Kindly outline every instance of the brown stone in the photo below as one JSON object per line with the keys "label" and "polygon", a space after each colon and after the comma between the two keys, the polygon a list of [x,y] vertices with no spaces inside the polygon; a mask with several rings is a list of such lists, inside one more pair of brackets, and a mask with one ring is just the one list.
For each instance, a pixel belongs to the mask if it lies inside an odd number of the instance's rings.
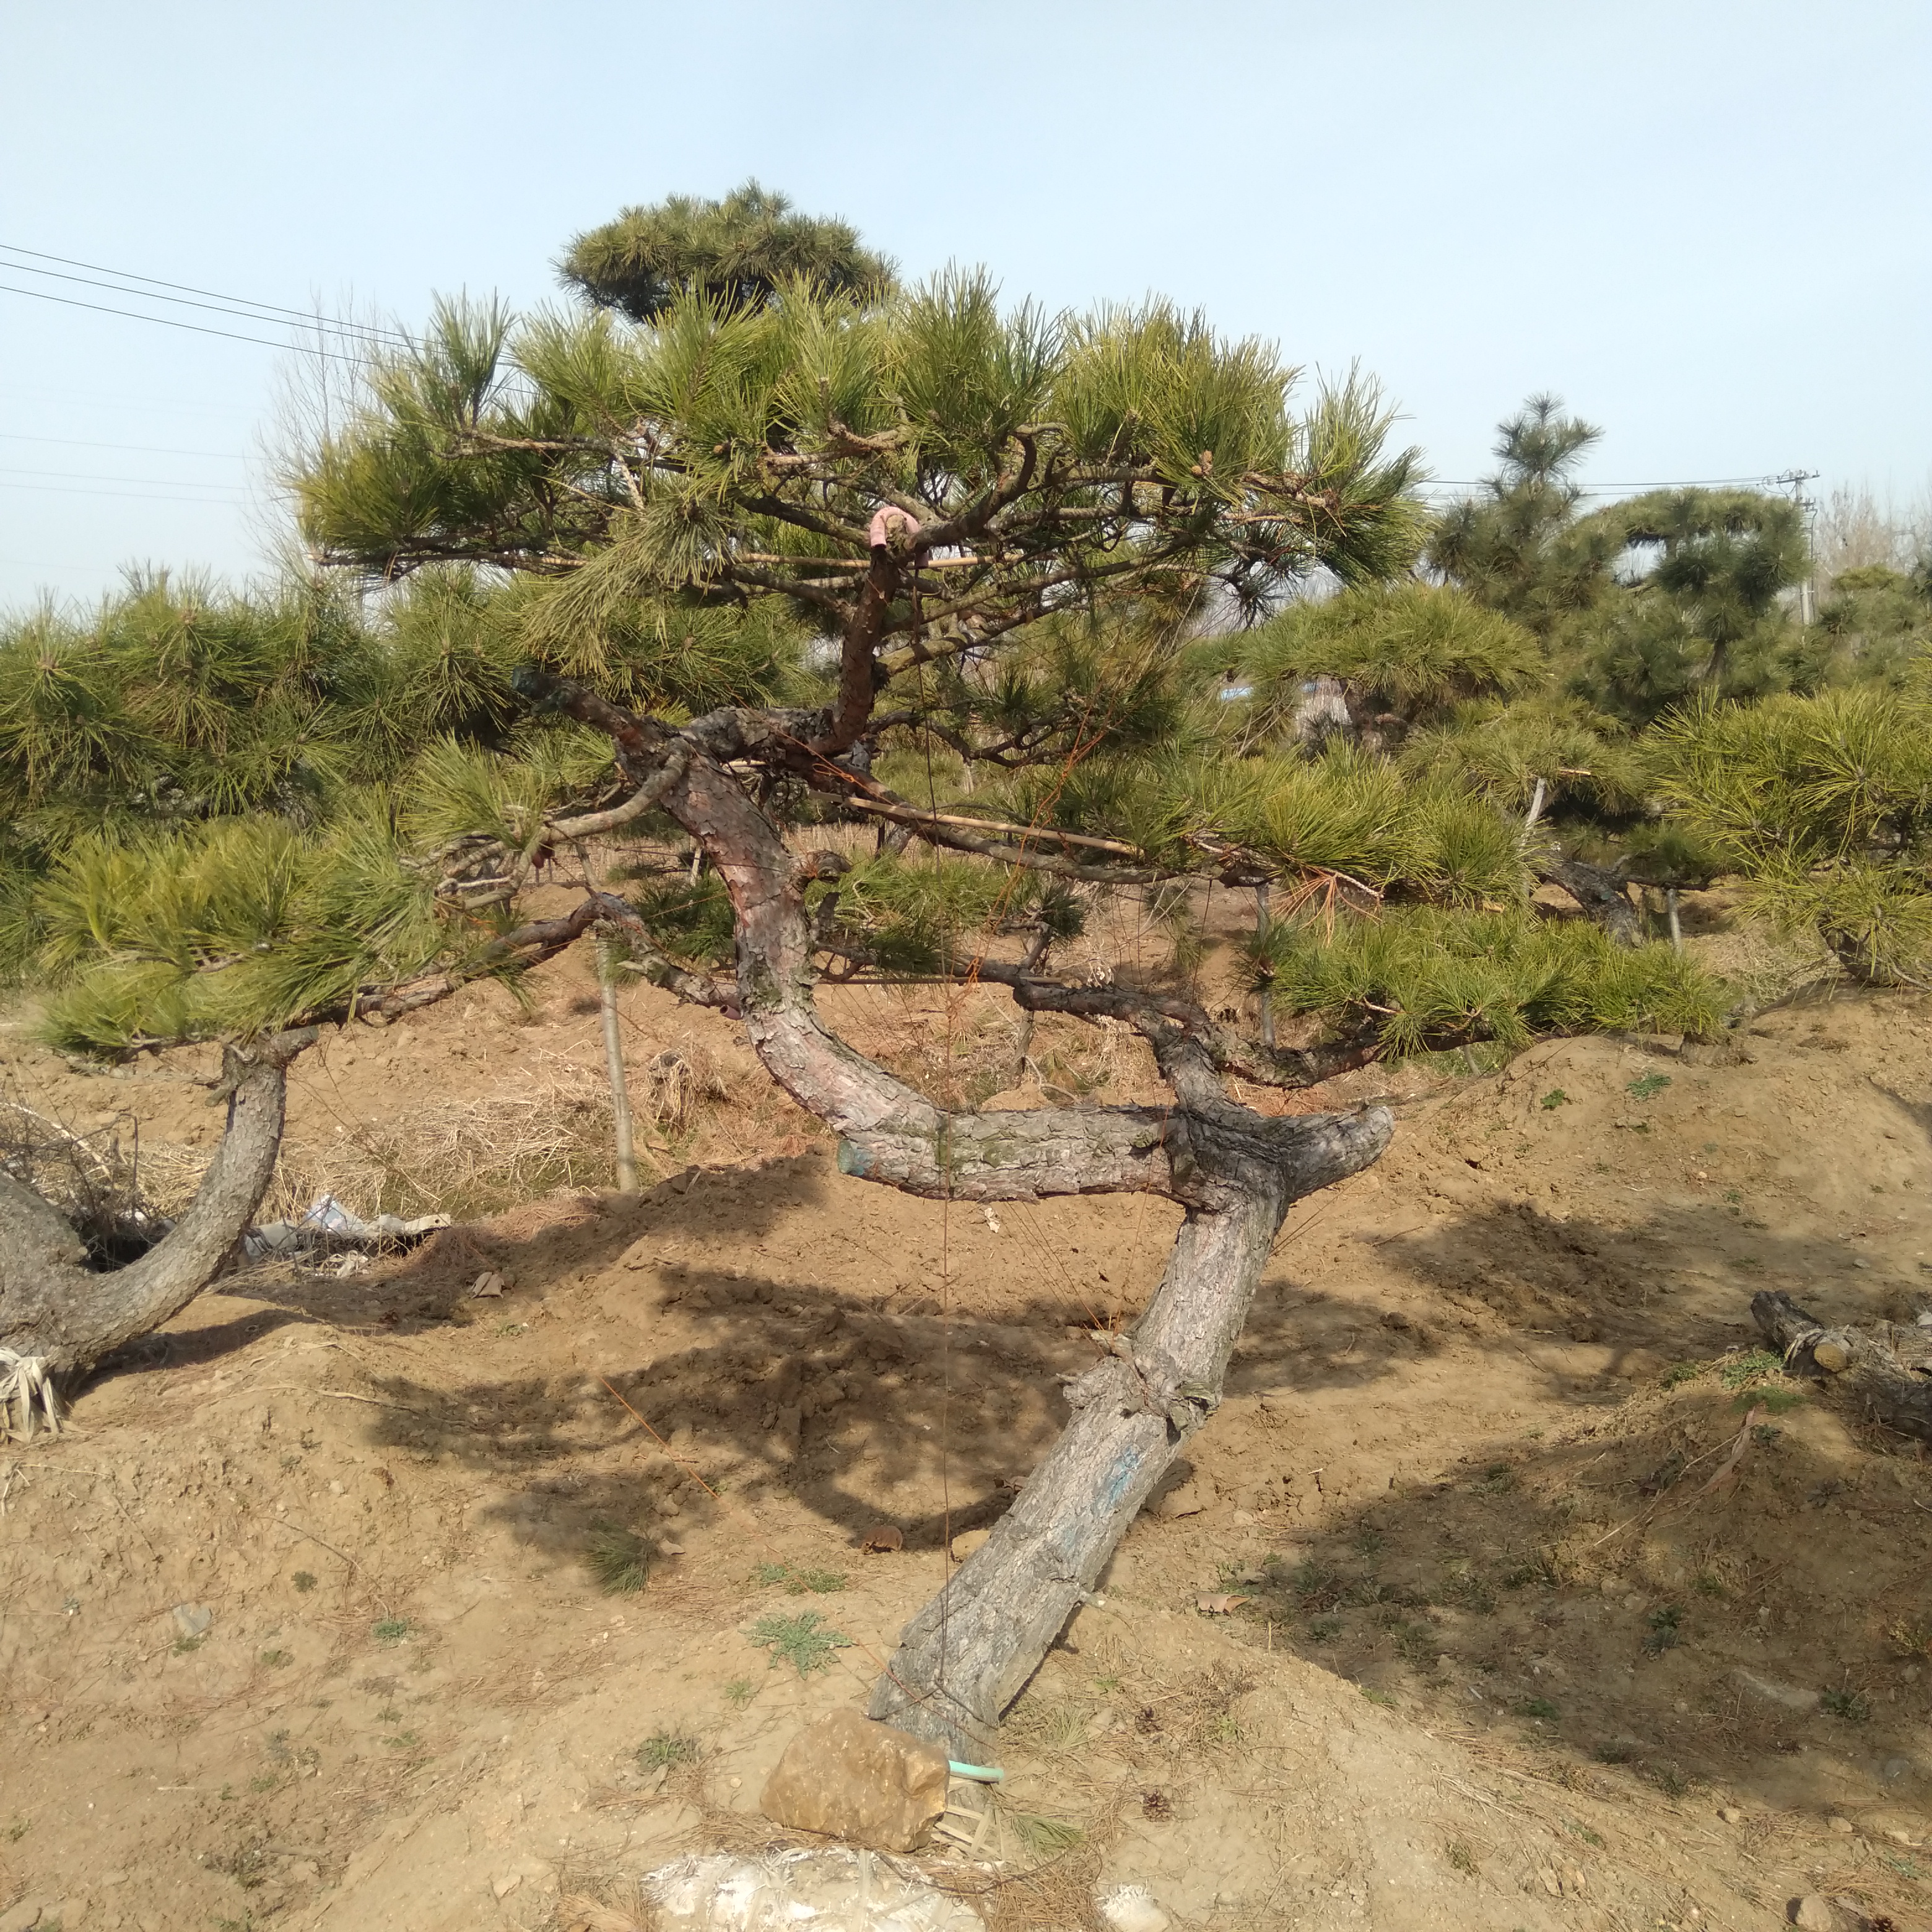
{"label": "brown stone", "polygon": [[944,1809],[949,1765],[944,1750],[890,1726],[868,1720],[848,1707],[814,1721],[794,1738],[764,1789],[760,1808],[772,1822],[884,1851],[905,1852],[916,1849]]}

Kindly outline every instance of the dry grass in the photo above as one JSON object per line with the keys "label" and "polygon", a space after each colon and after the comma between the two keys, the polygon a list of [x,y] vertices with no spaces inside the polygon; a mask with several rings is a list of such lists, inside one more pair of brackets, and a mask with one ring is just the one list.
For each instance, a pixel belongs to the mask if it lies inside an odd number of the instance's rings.
{"label": "dry grass", "polygon": [[286,1141],[260,1218],[291,1218],[324,1193],[366,1218],[385,1211],[407,1216],[446,1212],[461,1219],[479,1216],[551,1192],[611,1186],[614,1178],[610,1096],[601,1073],[560,1056],[547,1055],[544,1075],[476,1098],[441,1100],[381,1121],[354,1124],[322,1144]]}
{"label": "dry grass", "polygon": [[197,1165],[190,1180],[177,1156],[182,1150],[141,1145],[138,1124],[131,1114],[121,1115],[100,1129],[84,1132],[28,1104],[11,1086],[0,1089],[0,1170],[32,1189],[69,1218],[97,1257],[124,1259],[148,1244],[191,1198],[206,1161]]}

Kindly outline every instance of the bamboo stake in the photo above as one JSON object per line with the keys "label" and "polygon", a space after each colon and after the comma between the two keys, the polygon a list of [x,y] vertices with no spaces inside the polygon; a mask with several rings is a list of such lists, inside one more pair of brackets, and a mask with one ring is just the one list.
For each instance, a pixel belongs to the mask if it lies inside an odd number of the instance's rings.
{"label": "bamboo stake", "polygon": [[603,1036],[613,1102],[616,1182],[619,1192],[634,1194],[638,1190],[638,1173],[634,1147],[633,1130],[616,994],[616,972],[611,940],[601,934],[597,946]]}
{"label": "bamboo stake", "polygon": [[[1271,1050],[1275,1044],[1274,1018],[1268,985],[1264,982],[1260,994],[1260,1039],[1263,1046]],[[1269,882],[1264,879],[1256,885],[1256,930],[1258,937],[1264,940],[1269,930],[1270,890]]]}

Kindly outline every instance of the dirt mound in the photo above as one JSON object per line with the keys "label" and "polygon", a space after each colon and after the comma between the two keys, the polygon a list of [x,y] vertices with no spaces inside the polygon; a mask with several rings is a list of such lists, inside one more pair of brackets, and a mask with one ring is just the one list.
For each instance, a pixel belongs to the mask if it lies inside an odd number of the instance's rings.
{"label": "dirt mound", "polygon": [[[1082,1924],[1096,1882],[1139,1881],[1186,1923],[1450,1928],[1779,1924],[1791,1898],[1822,1890],[1911,1925],[1930,1904],[1932,1470],[1754,1352],[1750,1293],[1781,1286],[1830,1320],[1910,1316],[1930,1298],[1932,1028],[1915,1000],[1791,1009],[1762,1021],[1731,1064],[1603,1040],[1540,1046],[1499,1075],[1399,1095],[1399,1139],[1381,1166],[1299,1210],[1284,1234],[1217,1414],[1012,1713],[1005,1827],[1016,1870],[980,1903],[1000,1923]],[[570,1192],[463,1225],[358,1276],[266,1265],[233,1276],[96,1379],[70,1437],[0,1454],[0,1712],[11,1747],[0,1812],[0,1912],[45,1904],[69,1929],[556,1924],[562,1896],[605,1897],[688,1845],[766,1843],[756,1793],[805,1717],[863,1697],[903,1621],[943,1580],[948,1538],[994,1520],[1062,1420],[1058,1379],[1092,1359],[1088,1330],[1132,1317],[1165,1260],[1173,1210],[1152,1200],[946,1209],[850,1180],[717,1028],[639,997],[636,1061],[679,1042],[709,1056],[723,1095],[658,1150],[670,1177],[640,1198]],[[595,1068],[596,1021],[560,976],[530,1022],[495,994],[302,1063],[291,1134],[314,1157],[422,1111],[541,1084],[551,1054]],[[188,1145],[214,1118],[175,1062],[113,1082],[8,1047],[8,1071],[84,1127],[125,1104],[149,1138]],[[839,1016],[880,1048],[953,1064],[907,1008],[877,1000]],[[1042,1030],[1057,1074],[1120,1092],[1144,1076],[1126,1045],[1103,1068]],[[861,1547],[890,1524],[902,1550]]]}

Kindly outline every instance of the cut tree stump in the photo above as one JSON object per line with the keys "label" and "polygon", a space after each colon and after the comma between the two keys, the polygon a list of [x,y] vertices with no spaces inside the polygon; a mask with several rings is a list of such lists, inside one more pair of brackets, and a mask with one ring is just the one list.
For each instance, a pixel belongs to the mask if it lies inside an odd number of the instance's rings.
{"label": "cut tree stump", "polygon": [[1764,1337],[1785,1357],[1787,1371],[1816,1378],[1833,1398],[1895,1432],[1932,1442],[1932,1328],[1885,1323],[1862,1326],[1826,1324],[1780,1291],[1765,1290],[1753,1296],[1753,1318]]}

